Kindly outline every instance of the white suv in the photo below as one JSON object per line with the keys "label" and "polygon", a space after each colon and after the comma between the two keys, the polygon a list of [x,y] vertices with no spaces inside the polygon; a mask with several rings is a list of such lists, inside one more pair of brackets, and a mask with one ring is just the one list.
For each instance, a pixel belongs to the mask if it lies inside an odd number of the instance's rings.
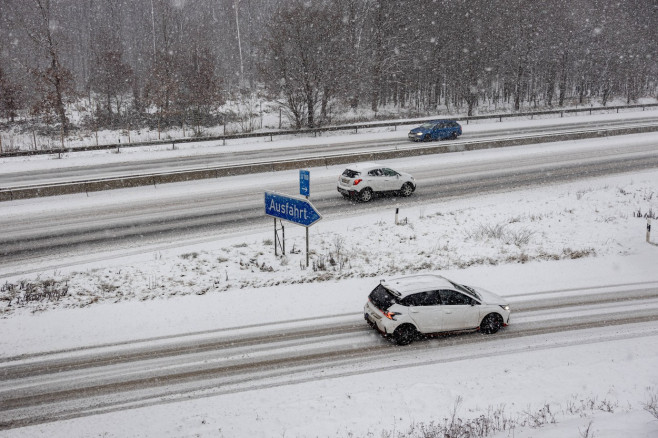
{"label": "white suv", "polygon": [[406,173],[396,171],[386,166],[380,165],[376,163],[360,163],[349,165],[338,179],[337,190],[345,197],[355,198],[363,202],[369,202],[375,193],[396,193],[402,196],[409,196],[416,190],[416,184],[414,178],[410,175]]}
{"label": "white suv", "polygon": [[504,299],[493,293],[482,289],[459,284],[437,275],[412,275],[381,282],[370,294],[364,309],[364,316],[367,322],[385,336],[390,337],[399,345],[407,345],[420,335],[469,330],[478,330],[486,334],[496,333],[501,327],[508,325],[510,317],[510,308]]}

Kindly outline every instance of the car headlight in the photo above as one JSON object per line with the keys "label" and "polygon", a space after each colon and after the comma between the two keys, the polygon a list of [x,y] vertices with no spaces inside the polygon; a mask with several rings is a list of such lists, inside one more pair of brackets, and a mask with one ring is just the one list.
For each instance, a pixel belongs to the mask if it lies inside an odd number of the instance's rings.
{"label": "car headlight", "polygon": [[500,306],[503,310],[508,311],[510,310],[510,306],[508,305],[500,305]]}

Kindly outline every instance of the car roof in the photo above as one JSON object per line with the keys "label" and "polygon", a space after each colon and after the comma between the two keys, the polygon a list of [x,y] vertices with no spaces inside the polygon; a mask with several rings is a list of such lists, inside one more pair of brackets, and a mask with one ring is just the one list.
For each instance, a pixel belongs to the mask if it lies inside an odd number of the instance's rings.
{"label": "car roof", "polygon": [[380,164],[372,162],[364,162],[360,163],[354,163],[347,166],[347,169],[358,171],[363,171],[368,170],[374,168],[381,168],[386,167]]}
{"label": "car roof", "polygon": [[443,289],[455,289],[454,285],[447,279],[439,275],[427,274],[420,274],[416,275],[413,275],[395,278],[382,282],[385,287],[398,293],[402,297],[419,292]]}

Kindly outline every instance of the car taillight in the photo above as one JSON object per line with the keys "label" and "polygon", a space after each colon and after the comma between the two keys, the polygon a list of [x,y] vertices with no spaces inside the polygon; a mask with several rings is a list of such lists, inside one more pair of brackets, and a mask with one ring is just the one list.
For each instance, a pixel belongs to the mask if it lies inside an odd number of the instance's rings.
{"label": "car taillight", "polygon": [[363,179],[355,179],[353,183],[354,186],[355,184],[355,186],[359,184],[362,180]]}
{"label": "car taillight", "polygon": [[396,312],[391,312],[387,311],[382,313],[389,319],[394,320],[396,320],[395,317],[396,316],[400,314]]}

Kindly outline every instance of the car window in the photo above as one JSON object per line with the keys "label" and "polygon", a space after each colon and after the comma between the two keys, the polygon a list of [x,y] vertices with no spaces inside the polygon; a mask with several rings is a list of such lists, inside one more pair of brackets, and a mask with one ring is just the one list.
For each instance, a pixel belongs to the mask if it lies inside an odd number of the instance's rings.
{"label": "car window", "polygon": [[372,291],[369,296],[370,301],[378,308],[386,311],[389,307],[397,302],[397,298],[387,289],[382,285],[378,284]]}
{"label": "car window", "polygon": [[451,290],[442,290],[438,292],[440,292],[441,300],[444,305],[470,305],[473,300],[469,297],[457,291]]}
{"label": "car window", "polygon": [[373,176],[382,176],[383,172],[382,173],[382,169],[373,169],[368,172],[368,175]]}
{"label": "car window", "polygon": [[383,168],[382,170],[384,175],[387,176],[397,176],[398,174],[397,172],[389,168]]}
{"label": "car window", "polygon": [[426,292],[423,292],[410,295],[401,300],[401,304],[407,306],[432,306],[441,304],[441,299],[438,291],[430,291]]}

